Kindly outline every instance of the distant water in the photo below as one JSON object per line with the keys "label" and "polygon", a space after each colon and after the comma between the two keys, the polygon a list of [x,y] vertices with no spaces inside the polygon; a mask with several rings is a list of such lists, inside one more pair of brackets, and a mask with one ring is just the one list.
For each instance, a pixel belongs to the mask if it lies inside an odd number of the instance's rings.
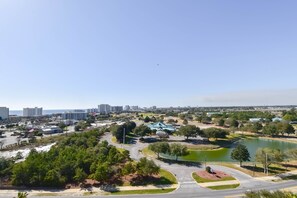
{"label": "distant water", "polygon": [[[54,114],[63,113],[67,111],[72,111],[72,109],[58,109],[56,110],[43,110],[43,115],[49,115]],[[9,114],[12,115],[22,116],[23,115],[23,111],[21,110],[10,110]]]}

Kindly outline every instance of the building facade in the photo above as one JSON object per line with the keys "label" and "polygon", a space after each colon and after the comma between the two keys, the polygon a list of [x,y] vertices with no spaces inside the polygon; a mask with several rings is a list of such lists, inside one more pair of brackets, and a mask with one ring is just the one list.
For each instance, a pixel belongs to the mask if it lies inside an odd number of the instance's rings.
{"label": "building facade", "polygon": [[124,110],[125,111],[129,111],[130,110],[130,106],[129,105],[125,105]]}
{"label": "building facade", "polygon": [[98,105],[98,113],[103,114],[107,114],[111,112],[111,106],[107,104],[102,104]]}
{"label": "building facade", "polygon": [[23,108],[23,116],[26,117],[42,116],[43,110],[43,108],[40,108],[37,107],[33,108]]}
{"label": "building facade", "polygon": [[111,112],[118,113],[122,112],[123,110],[123,106],[112,106],[111,108]]}
{"label": "building facade", "polygon": [[0,107],[0,121],[2,118],[2,120],[10,118],[9,117],[9,108],[5,107]]}
{"label": "building facade", "polygon": [[87,118],[87,113],[85,112],[64,112],[62,115],[62,119],[67,120],[83,120]]}

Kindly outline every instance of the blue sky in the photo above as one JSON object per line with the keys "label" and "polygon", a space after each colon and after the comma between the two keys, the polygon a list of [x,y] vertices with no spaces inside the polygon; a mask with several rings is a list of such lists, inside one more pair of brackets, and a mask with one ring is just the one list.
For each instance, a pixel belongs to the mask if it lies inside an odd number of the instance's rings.
{"label": "blue sky", "polygon": [[297,104],[297,83],[295,79],[297,71],[297,22],[296,1],[282,1],[264,0],[260,1],[196,0],[158,0],[92,1],[60,0],[26,1],[0,0],[0,65],[1,85],[0,106],[7,106],[11,109],[20,109],[27,106],[41,106],[47,109],[96,107],[99,103],[108,103],[112,105],[169,106],[259,105],[284,104]]}

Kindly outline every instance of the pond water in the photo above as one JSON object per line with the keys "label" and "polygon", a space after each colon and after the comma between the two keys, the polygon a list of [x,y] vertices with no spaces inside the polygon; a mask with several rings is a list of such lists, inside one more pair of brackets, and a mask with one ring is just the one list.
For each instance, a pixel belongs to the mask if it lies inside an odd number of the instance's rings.
{"label": "pond water", "polygon": [[254,161],[254,157],[258,148],[262,148],[267,147],[277,149],[279,149],[284,152],[286,150],[294,148],[297,148],[297,144],[288,142],[274,140],[259,138],[253,138],[251,139],[243,139],[231,145],[230,148],[224,148],[216,150],[200,151],[191,151],[189,155],[182,158],[183,160],[196,161],[205,162],[203,161],[228,162],[232,162],[231,155],[232,150],[236,145],[239,142],[247,146],[249,152],[251,157],[251,161]]}

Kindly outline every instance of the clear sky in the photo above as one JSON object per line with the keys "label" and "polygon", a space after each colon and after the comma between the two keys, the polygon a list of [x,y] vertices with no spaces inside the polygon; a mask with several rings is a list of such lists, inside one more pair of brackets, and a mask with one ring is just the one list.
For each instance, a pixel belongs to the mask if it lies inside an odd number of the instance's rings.
{"label": "clear sky", "polygon": [[20,1],[10,0],[0,0],[0,79],[1,85],[0,106],[6,106],[12,109],[21,109],[28,106],[41,106],[45,109],[86,108],[95,107],[101,103],[108,103],[112,105],[167,106],[261,105],[286,104],[297,104],[297,0],[260,0],[239,1],[217,0],[95,0],[33,0]]}

